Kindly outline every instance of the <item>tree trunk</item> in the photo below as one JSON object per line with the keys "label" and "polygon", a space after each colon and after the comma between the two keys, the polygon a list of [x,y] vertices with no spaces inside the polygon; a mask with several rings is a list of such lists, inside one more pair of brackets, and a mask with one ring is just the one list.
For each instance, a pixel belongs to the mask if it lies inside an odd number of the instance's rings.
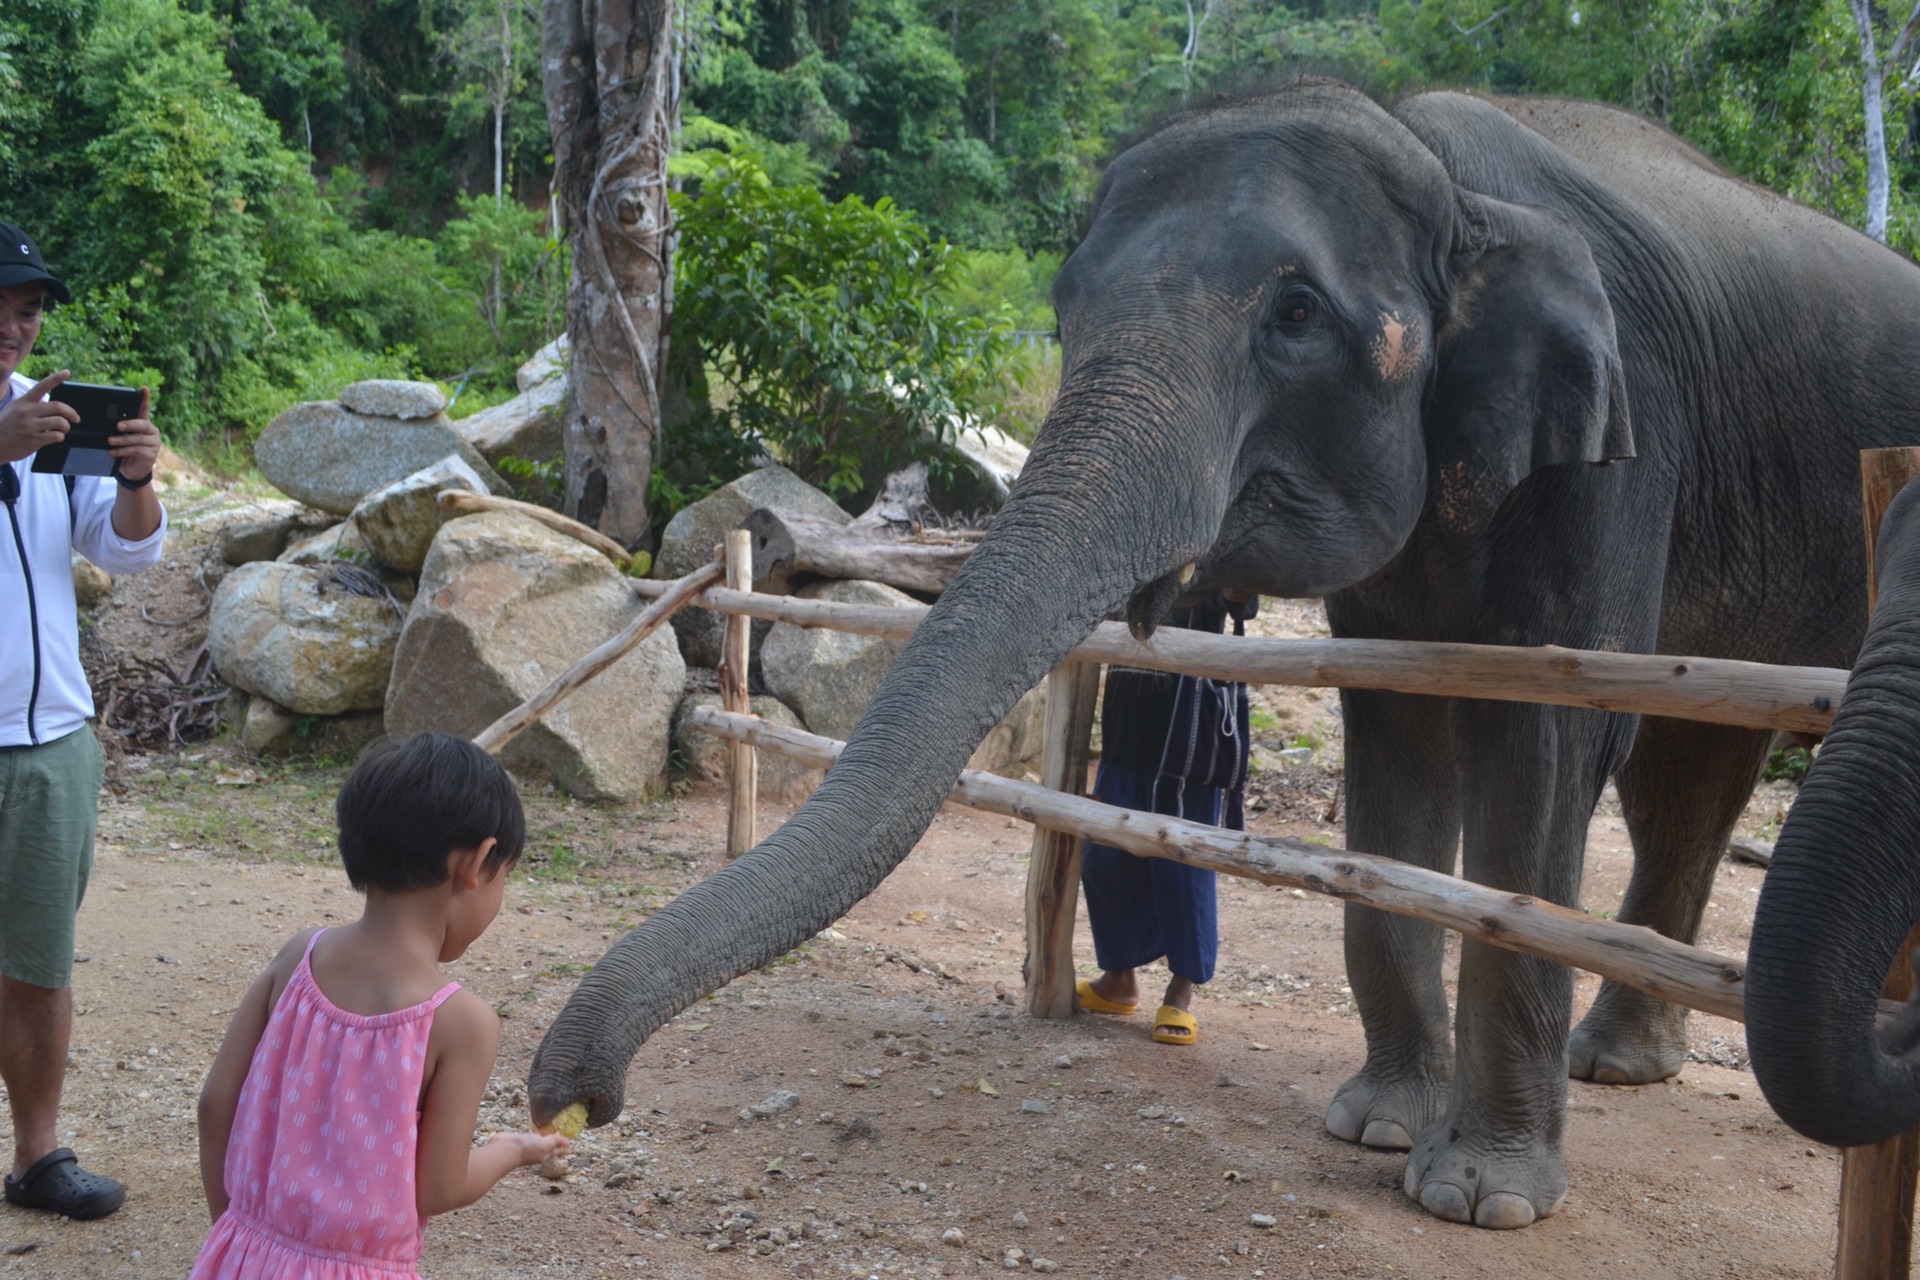
{"label": "tree trunk", "polygon": [[666,170],[677,88],[670,0],[546,0],[543,22],[543,81],[554,148],[555,186],[573,238],[573,273],[567,309],[571,356],[571,405],[563,431],[565,463],[564,502],[567,512],[632,549],[648,539],[648,481],[661,423],[660,372],[664,363],[671,282],[671,227]]}
{"label": "tree trunk", "polygon": [[1884,72],[1877,53],[1874,20],[1870,0],[1850,0],[1859,35],[1863,80],[1863,101],[1868,174],[1868,184],[1865,232],[1873,238],[1885,244],[1890,190],[1889,165],[1886,144],[1883,99]]}

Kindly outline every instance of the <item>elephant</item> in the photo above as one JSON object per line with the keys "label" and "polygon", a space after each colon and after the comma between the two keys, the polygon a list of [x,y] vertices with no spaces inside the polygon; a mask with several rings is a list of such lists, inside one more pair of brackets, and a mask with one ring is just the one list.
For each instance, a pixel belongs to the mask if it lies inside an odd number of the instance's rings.
{"label": "elephant", "polygon": [[[1224,589],[1323,599],[1335,635],[1720,656],[1773,663],[1848,666],[1865,630],[1855,451],[1920,438],[1920,267],[1839,223],[1727,176],[1675,137],[1627,112],[1591,104],[1425,92],[1387,105],[1340,81],[1308,78],[1179,112],[1114,159],[1097,185],[1086,233],[1052,288],[1062,347],[1061,387],[1008,502],[891,669],[826,782],[780,830],[615,942],[546,1034],[528,1078],[536,1117],[584,1100],[593,1125],[619,1113],[628,1063],[645,1036],[693,1000],[806,940],[875,888],[924,832],[977,741],[1102,618],[1120,616],[1145,638],[1173,604]],[[1766,760],[1769,732],[1594,710],[1345,690],[1346,845],[1564,905],[1578,901],[1587,823],[1609,776],[1615,779],[1637,857],[1619,918],[1691,940],[1726,839]],[[1349,905],[1344,945],[1367,1057],[1329,1101],[1325,1124],[1338,1138],[1407,1151],[1406,1192],[1440,1219],[1511,1229],[1554,1213],[1568,1194],[1563,1141],[1569,1075],[1618,1084],[1672,1076],[1685,1055],[1684,1011],[1610,984],[1574,1030],[1568,968],[1467,940],[1450,1022],[1439,929]]]}
{"label": "elephant", "polygon": [[1747,963],[1745,1007],[1751,1067],[1769,1104],[1796,1130],[1822,1143],[1848,1147],[1878,1142],[1920,1124],[1920,1002],[1909,1001],[1883,1026],[1876,1026],[1877,998],[1899,947],[1920,916],[1920,591],[1920,485],[1909,485],[1894,499],[1882,520],[1876,558],[1880,597],[1844,696],[1778,838],[1756,910]]}

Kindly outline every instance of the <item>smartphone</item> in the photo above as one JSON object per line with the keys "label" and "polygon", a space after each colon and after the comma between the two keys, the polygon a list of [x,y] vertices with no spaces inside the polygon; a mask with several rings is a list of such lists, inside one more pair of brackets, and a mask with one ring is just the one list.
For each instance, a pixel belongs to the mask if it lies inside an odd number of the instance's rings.
{"label": "smartphone", "polygon": [[73,407],[79,414],[79,422],[70,429],[62,443],[45,446],[36,452],[31,468],[33,472],[81,476],[109,476],[117,473],[117,460],[108,451],[111,437],[117,433],[120,422],[139,415],[142,397],[137,388],[68,382],[55,387],[47,398]]}

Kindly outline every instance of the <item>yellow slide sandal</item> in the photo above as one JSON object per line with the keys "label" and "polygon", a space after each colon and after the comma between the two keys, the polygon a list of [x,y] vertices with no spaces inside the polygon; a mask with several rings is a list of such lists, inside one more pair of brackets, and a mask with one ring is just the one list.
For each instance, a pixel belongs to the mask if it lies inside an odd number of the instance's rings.
{"label": "yellow slide sandal", "polygon": [[1125,1003],[1110,1001],[1099,995],[1088,980],[1079,980],[1076,984],[1076,994],[1080,1008],[1085,1011],[1093,1013],[1122,1016],[1130,1015],[1136,1012],[1138,1007],[1137,1003]]}
{"label": "yellow slide sandal", "polygon": [[1174,1006],[1163,1004],[1158,1010],[1152,1037],[1156,1043],[1191,1046],[1197,1042],[1197,1021],[1191,1014]]}

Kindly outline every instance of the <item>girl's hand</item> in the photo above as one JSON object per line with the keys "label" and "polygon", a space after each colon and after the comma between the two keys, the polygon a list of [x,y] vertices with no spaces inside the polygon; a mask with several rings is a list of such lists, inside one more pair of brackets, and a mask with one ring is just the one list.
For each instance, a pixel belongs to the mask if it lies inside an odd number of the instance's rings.
{"label": "girl's hand", "polygon": [[511,1148],[516,1167],[537,1165],[566,1153],[570,1147],[569,1139],[559,1133],[543,1134],[524,1132],[494,1134],[485,1145],[491,1147]]}

